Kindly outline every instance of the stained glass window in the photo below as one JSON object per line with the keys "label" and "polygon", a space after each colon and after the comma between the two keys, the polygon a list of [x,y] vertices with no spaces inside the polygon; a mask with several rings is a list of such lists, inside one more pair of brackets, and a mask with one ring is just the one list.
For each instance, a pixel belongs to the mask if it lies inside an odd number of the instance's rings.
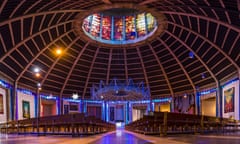
{"label": "stained glass window", "polygon": [[155,26],[155,21],[153,16],[149,13],[146,14],[147,22],[147,27],[149,32],[153,30]]}
{"label": "stained glass window", "polygon": [[102,21],[102,39],[109,40],[111,39],[111,17],[109,16],[103,16]]}
{"label": "stained glass window", "polygon": [[117,40],[122,40],[123,38],[123,22],[122,17],[115,17],[114,20],[114,39]]}
{"label": "stained glass window", "polygon": [[93,14],[92,20],[91,31],[92,32],[90,32],[93,37],[99,37],[100,35],[100,21],[101,17],[100,14]]}
{"label": "stained glass window", "polygon": [[125,20],[125,24],[126,28],[125,27],[126,36],[126,40],[131,40],[135,39],[136,34],[135,27],[135,21],[134,16],[126,16]]}
{"label": "stained glass window", "polygon": [[137,30],[138,36],[139,37],[145,36],[147,32],[146,29],[146,28],[145,13],[141,13],[143,14],[138,14],[137,17],[136,22],[137,26]]}
{"label": "stained glass window", "polygon": [[152,13],[142,13],[126,15],[116,15],[116,14],[113,16],[108,13],[97,13],[92,15],[91,15],[84,19],[82,26],[83,29],[85,33],[86,34],[91,38],[100,42],[110,44],[126,44],[135,43],[139,41],[143,40],[149,37],[156,28],[156,19],[150,14]]}
{"label": "stained glass window", "polygon": [[91,27],[91,20],[92,16],[88,16],[88,17],[84,19],[83,23],[83,27],[86,32],[89,32]]}

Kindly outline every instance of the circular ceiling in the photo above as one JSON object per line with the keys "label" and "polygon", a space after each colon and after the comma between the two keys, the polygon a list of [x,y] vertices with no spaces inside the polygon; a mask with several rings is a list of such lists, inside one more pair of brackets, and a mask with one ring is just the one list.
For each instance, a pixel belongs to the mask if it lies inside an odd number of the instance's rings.
{"label": "circular ceiling", "polygon": [[[42,93],[58,95],[64,97],[71,97],[73,93],[78,93],[81,97],[90,98],[90,89],[93,84],[98,84],[102,79],[108,84],[112,79],[116,78],[120,81],[125,81],[131,79],[136,83],[142,82],[148,87],[152,98],[158,98],[171,96],[175,96],[186,93],[193,93],[199,90],[217,87],[230,79],[239,78],[240,72],[240,43],[239,0],[233,0],[229,1],[217,0],[213,1],[209,0],[200,0],[196,1],[188,0],[133,0],[129,1],[125,0],[66,0],[62,1],[56,0],[49,1],[39,0],[17,0],[13,1],[5,0],[0,2],[0,74],[1,78],[15,84],[19,87],[33,90],[37,90],[37,82],[42,86]],[[121,44],[116,44],[102,43],[88,37],[83,31],[82,26],[84,18],[93,14],[98,14],[102,11],[117,8],[135,9],[141,12],[150,13],[156,20],[156,24],[157,30],[148,38],[125,45]],[[61,48],[62,53],[58,55],[55,52],[56,48]],[[37,66],[39,69],[39,75],[37,78],[34,70]],[[128,39],[126,36],[126,30],[124,39]],[[111,36],[110,40],[114,40]],[[115,30],[113,26],[111,29]]]}

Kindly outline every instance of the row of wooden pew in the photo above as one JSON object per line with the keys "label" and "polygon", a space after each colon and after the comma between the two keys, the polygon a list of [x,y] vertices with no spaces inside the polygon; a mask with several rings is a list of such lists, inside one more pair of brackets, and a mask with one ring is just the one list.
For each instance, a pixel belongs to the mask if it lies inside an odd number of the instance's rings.
{"label": "row of wooden pew", "polygon": [[26,119],[22,120],[12,121],[2,124],[0,124],[1,132],[2,133],[8,133],[25,134],[29,134],[27,133],[34,134],[45,135],[49,134],[70,135],[74,136],[83,135],[95,134],[102,133],[115,130],[115,125],[106,122],[93,116],[86,116],[82,113],[78,113],[76,114],[72,114],[60,115],[50,116],[35,118]]}
{"label": "row of wooden pew", "polygon": [[238,129],[238,121],[231,119],[221,118],[206,116],[197,115],[185,114],[178,113],[160,112],[153,112],[153,113],[149,115],[145,115],[140,119],[129,124],[125,126],[125,129],[135,132],[145,134],[155,134],[159,135],[159,134],[163,136],[168,134],[185,133],[194,133],[194,134],[198,133],[219,132],[224,132],[237,131]]}

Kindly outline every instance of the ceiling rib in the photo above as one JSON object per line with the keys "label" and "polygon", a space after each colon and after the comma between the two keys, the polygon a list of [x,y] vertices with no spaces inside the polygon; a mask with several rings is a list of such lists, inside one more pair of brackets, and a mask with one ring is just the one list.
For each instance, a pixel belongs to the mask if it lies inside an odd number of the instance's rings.
{"label": "ceiling rib", "polygon": [[108,85],[109,84],[110,72],[111,65],[112,57],[112,53],[113,49],[111,47],[109,55],[108,67],[107,72],[107,77],[106,84]]}
{"label": "ceiling rib", "polygon": [[212,76],[216,83],[216,87],[218,85],[218,81],[216,77],[210,69],[203,61],[197,54],[198,53],[194,53],[196,52],[194,51],[184,42],[179,38],[170,32],[168,31],[164,31],[167,33],[177,40],[190,51],[193,52],[197,59],[200,61],[210,74]]}
{"label": "ceiling rib", "polygon": [[92,73],[93,66],[95,61],[96,61],[96,58],[98,54],[100,48],[98,47],[96,51],[93,59],[91,64],[90,69],[88,73],[86,82],[85,83],[84,90],[82,95],[82,99],[86,98],[85,97],[86,92],[88,85],[91,73]]}
{"label": "ceiling rib", "polygon": [[12,12],[9,17],[10,18],[12,18],[15,13],[19,8],[20,7],[21,7],[23,3],[25,3],[26,0],[21,0],[21,1],[17,6]]}
{"label": "ceiling rib", "polygon": [[57,27],[61,25],[64,25],[72,21],[68,21],[66,22],[60,23],[56,25],[54,25],[50,27],[44,29],[36,33],[35,33],[32,35],[23,40],[16,45],[11,49],[4,54],[0,59],[0,63],[1,62],[8,56],[17,49],[18,49],[19,45],[20,46],[29,40],[34,38],[35,36],[39,35],[44,32],[49,30],[49,29]]}
{"label": "ceiling rib", "polygon": [[62,10],[48,11],[42,12],[31,14],[21,16],[7,19],[7,20],[1,22],[0,25],[1,26],[6,25],[6,24],[21,20],[21,19],[25,19],[39,16],[44,15],[54,14],[63,13],[70,13],[81,12],[84,10],[80,10],[79,9],[75,10]]}
{"label": "ceiling rib", "polygon": [[196,90],[195,86],[192,80],[186,70],[183,65],[179,60],[175,54],[174,54],[170,48],[171,47],[168,47],[166,43],[158,37],[157,39],[165,46],[174,58],[177,62],[179,66],[180,66],[184,73],[191,85],[194,91]]}
{"label": "ceiling rib", "polygon": [[[48,70],[44,77],[40,83],[42,85],[43,85],[48,76],[57,63],[61,58],[61,56],[59,56],[54,62]],[[64,50],[62,53],[65,54],[69,48],[71,48],[73,44],[77,43],[76,42],[79,38],[80,37],[76,37]]]}
{"label": "ceiling rib", "polygon": [[170,83],[167,75],[164,68],[161,63],[158,57],[159,56],[157,56],[155,51],[149,43],[148,44],[148,45],[152,52],[155,58],[158,63],[159,67],[160,65],[161,70],[163,73],[165,79],[169,88],[171,96],[174,96],[174,93],[172,87]]}
{"label": "ceiling rib", "polygon": [[185,29],[185,30],[190,32],[201,38],[205,41],[207,42],[220,52],[222,54],[235,66],[237,70],[240,70],[240,69],[235,61],[230,58],[230,56],[225,53],[221,48],[211,41],[205,37],[194,31],[188,28],[182,26],[176,23],[168,22],[171,23],[173,25],[177,26],[183,29]]}
{"label": "ceiling rib", "polygon": [[3,9],[8,1],[9,0],[4,0],[1,6],[0,7],[0,14],[1,14]]}
{"label": "ceiling rib", "polygon": [[63,93],[63,92],[70,77],[76,65],[83,53],[86,49],[89,44],[89,42],[87,42],[81,50],[74,62],[72,66],[71,67],[70,71],[69,71],[67,76],[61,89],[60,93],[60,97],[62,97]]}
{"label": "ceiling rib", "polygon": [[128,72],[127,62],[127,58],[126,54],[127,56],[126,52],[126,48],[123,49],[124,53],[124,61],[125,71],[126,81],[128,81]]}
{"label": "ceiling rib", "polygon": [[50,46],[63,37],[71,32],[73,32],[73,29],[69,31],[64,33],[60,36],[47,45],[42,49],[41,48],[41,52],[40,50],[37,55],[34,57],[33,58],[21,72],[16,79],[16,84],[25,72],[32,64],[45,50],[49,48],[49,46]]}
{"label": "ceiling rib", "polygon": [[[145,80],[147,88],[148,87],[149,87],[149,83],[148,78],[146,71],[145,66],[143,62],[143,59],[139,49],[139,47],[136,47],[138,55],[140,59],[141,64],[144,75]],[[149,88],[150,94],[151,94],[151,90]]]}
{"label": "ceiling rib", "polygon": [[209,21],[219,24],[223,25],[228,28],[230,28],[239,33],[240,33],[240,29],[237,27],[228,23],[218,20],[213,18],[200,15],[193,14],[189,13],[176,12],[172,11],[162,11],[160,12],[168,14],[172,15],[170,14],[179,15],[188,16],[192,17],[199,18]]}

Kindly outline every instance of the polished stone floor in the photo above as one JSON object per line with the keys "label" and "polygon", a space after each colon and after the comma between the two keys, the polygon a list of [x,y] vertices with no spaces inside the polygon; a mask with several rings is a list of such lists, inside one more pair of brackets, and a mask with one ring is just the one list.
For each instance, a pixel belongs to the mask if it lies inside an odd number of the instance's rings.
{"label": "polished stone floor", "polygon": [[124,130],[117,130],[117,131],[99,135],[84,137],[76,137],[72,138],[71,136],[45,136],[23,135],[10,135],[0,134],[0,144],[161,144],[216,144],[240,144],[240,133],[225,134],[211,135],[177,135],[165,137],[153,136],[149,136],[128,132]]}

